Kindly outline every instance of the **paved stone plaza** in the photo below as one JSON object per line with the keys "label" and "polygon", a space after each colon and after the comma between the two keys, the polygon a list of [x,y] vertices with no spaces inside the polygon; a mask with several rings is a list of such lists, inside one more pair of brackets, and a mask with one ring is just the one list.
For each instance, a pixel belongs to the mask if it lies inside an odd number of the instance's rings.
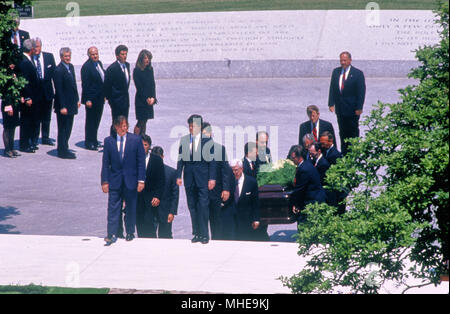
{"label": "paved stone plaza", "polygon": [[[269,132],[273,131],[269,144],[277,159],[285,157],[290,146],[297,143],[299,124],[307,119],[305,107],[310,104],[317,104],[321,111],[321,118],[332,122],[337,133],[336,117],[327,108],[329,78],[254,79],[174,80],[159,80],[156,68],[157,95],[159,102],[155,109],[155,119],[148,122],[147,133],[152,137],[154,145],[162,146],[166,152],[166,164],[176,167],[176,160],[171,158],[171,150],[176,150],[176,141],[181,134],[176,132],[187,127],[186,118],[193,113],[202,114],[205,120],[219,127],[223,132],[227,126],[258,127],[265,126]],[[101,152],[93,152],[84,149],[84,130],[85,112],[83,106],[75,119],[72,135],[69,144],[77,156],[77,160],[64,160],[56,157],[56,148],[40,145],[36,154],[24,154],[16,159],[3,158],[3,142],[0,146],[0,185],[2,189],[0,196],[0,234],[50,235],[69,235],[103,237],[106,232],[106,217],[107,195],[102,193],[100,185]],[[384,102],[399,102],[398,89],[415,82],[404,78],[367,78],[367,93],[364,114],[368,113],[377,100]],[[179,210],[173,225],[174,239],[191,239],[191,224],[183,186],[180,190]],[[296,225],[269,225],[269,232],[272,241],[294,241],[291,237],[295,232]],[[110,107],[106,104],[99,132],[99,140],[107,136],[111,122]],[[135,125],[134,101],[135,89],[132,81],[130,88],[130,132]],[[57,133],[55,114],[52,115],[51,136],[55,140]],[[229,158],[237,157],[234,151],[228,152]],[[355,61],[355,66],[365,69]],[[16,141],[19,132],[17,128]]]}

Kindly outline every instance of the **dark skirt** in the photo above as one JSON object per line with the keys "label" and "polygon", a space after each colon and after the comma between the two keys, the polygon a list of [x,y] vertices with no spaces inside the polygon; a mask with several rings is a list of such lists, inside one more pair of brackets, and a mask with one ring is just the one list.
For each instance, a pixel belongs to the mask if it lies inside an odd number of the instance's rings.
{"label": "dark skirt", "polygon": [[11,129],[16,127],[19,126],[20,122],[19,115],[19,110],[14,110],[14,112],[13,116],[9,116],[7,112],[4,111],[4,107],[2,107],[3,127],[3,128],[7,129]]}
{"label": "dark skirt", "polygon": [[137,120],[144,120],[153,119],[154,117],[154,108],[153,110],[154,105],[150,106],[149,105],[141,106],[136,105],[135,109],[136,117]]}

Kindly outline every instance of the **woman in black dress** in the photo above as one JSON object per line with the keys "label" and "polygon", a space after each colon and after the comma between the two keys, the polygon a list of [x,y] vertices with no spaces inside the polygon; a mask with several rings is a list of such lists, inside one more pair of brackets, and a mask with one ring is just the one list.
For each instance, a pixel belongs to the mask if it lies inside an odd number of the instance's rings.
{"label": "woman in black dress", "polygon": [[21,155],[14,149],[14,143],[15,131],[16,127],[20,124],[19,115],[19,105],[12,101],[12,97],[5,97],[2,101],[1,108],[3,119],[3,140],[5,147],[4,156],[11,158],[15,158]]}
{"label": "woman in black dress", "polygon": [[156,96],[154,74],[153,68],[151,64],[152,55],[150,51],[144,49],[139,54],[133,74],[133,79],[136,87],[135,108],[137,123],[134,129],[134,133],[140,135],[145,134],[147,121],[154,118],[154,111],[153,106],[157,103]]}

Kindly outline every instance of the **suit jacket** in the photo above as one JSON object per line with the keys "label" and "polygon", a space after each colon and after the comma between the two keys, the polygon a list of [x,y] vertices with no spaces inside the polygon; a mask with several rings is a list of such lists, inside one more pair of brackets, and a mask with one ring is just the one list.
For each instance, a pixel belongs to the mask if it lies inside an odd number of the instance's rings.
{"label": "suit jacket", "polygon": [[[21,52],[23,51],[22,49],[24,41],[31,38],[30,37],[29,32],[22,30],[19,29],[18,31],[19,33],[19,40],[20,44]],[[15,31],[11,31],[10,35],[11,39],[14,32]]]}
{"label": "suit jacket", "polygon": [[165,172],[164,165],[163,161],[161,157],[154,154],[150,154],[150,158],[146,170],[146,175],[144,193],[144,198],[147,203],[150,203],[154,197],[157,197],[160,201],[164,192],[165,178]]}
{"label": "suit jacket", "polygon": [[256,163],[257,162],[253,162],[253,170],[250,166],[250,163],[247,158],[244,157],[243,160],[243,172],[246,176],[250,176],[254,178],[256,178],[258,170]]}
{"label": "suit jacket", "polygon": [[341,66],[333,70],[330,84],[328,106],[335,106],[335,111],[337,115],[344,116],[355,116],[355,110],[362,110],[365,98],[366,87],[365,82],[365,78],[363,72],[351,65],[347,78],[344,82],[344,88],[341,94],[339,80],[342,70]]}
{"label": "suit jacket", "polygon": [[[312,124],[310,120],[308,120],[300,125],[299,130],[299,134],[298,143],[303,146],[303,137],[307,134],[313,133],[312,132]],[[318,139],[322,133],[326,131],[331,132],[335,138],[335,136],[334,129],[331,123],[327,121],[320,119],[318,121],[318,135],[317,133]]]}
{"label": "suit jacket", "polygon": [[[177,178],[181,178],[184,172],[184,185],[187,187],[194,185],[198,187],[207,187],[209,180],[216,180],[216,162],[214,159],[214,143],[211,138],[204,137],[202,136],[197,148],[192,154],[190,147],[190,134],[182,137],[180,141],[178,161],[177,164]],[[193,142],[191,146],[195,146]]]}
{"label": "suit jacket", "polygon": [[341,152],[338,151],[335,145],[334,145],[323,154],[324,156],[328,161],[330,165],[332,165],[336,164],[336,161],[337,159],[342,157],[342,156]]}
{"label": "suit jacket", "polygon": [[[240,193],[238,202],[235,206],[236,210],[237,219],[248,224],[248,227],[251,228],[251,223],[255,221],[259,221],[260,219],[259,199],[258,192],[258,188],[256,179],[250,176],[244,175],[244,181],[241,193]],[[230,198],[234,199],[234,191],[230,194]],[[235,182],[237,184],[236,179]]]}
{"label": "suit jacket", "polygon": [[26,100],[31,99],[33,103],[30,108],[24,104],[21,104],[21,112],[24,114],[32,114],[37,113],[38,105],[40,98],[40,84],[38,76],[37,71],[33,63],[27,57],[23,56],[23,58],[18,66],[18,71],[19,75],[26,79],[27,82],[21,92],[21,96]]}
{"label": "suit jacket", "polygon": [[329,169],[330,165],[327,159],[322,155],[322,156],[318,161],[314,161],[314,165],[318,172],[320,177],[320,181],[323,188],[324,185],[324,182],[326,174],[326,171]]}
{"label": "suit jacket", "polygon": [[146,177],[145,162],[145,151],[142,142],[141,137],[128,132],[124,149],[124,154],[122,162],[120,160],[119,151],[117,145],[117,138],[112,136],[105,137],[102,162],[101,179],[101,183],[109,183],[109,189],[118,190],[122,187],[123,183],[128,190],[136,190],[138,181],[145,181]]}
{"label": "suit jacket", "polygon": [[166,213],[170,213],[177,216],[178,205],[179,199],[179,187],[176,183],[177,178],[177,174],[176,169],[164,164],[165,176],[165,180],[162,198],[160,200],[160,210]]}
{"label": "suit jacket", "polygon": [[[40,87],[42,95],[42,100],[48,103],[53,101],[55,95],[53,83],[55,68],[56,70],[56,65],[54,57],[52,53],[42,52],[42,59],[41,57],[42,62],[41,66],[43,77],[40,81]],[[36,61],[34,60],[35,67],[37,67]]]}
{"label": "suit jacket", "polygon": [[125,74],[122,69],[118,61],[116,61],[110,65],[107,69],[105,74],[104,89],[104,93],[109,102],[111,107],[122,108],[129,109],[129,94],[128,90],[131,79],[130,66],[128,62],[125,63],[127,72],[128,72],[129,81],[127,82]]}
{"label": "suit jacket", "polygon": [[313,165],[309,160],[304,160],[303,163],[299,164],[297,168],[294,184],[294,187],[292,196],[292,200],[296,207],[300,209],[304,209],[306,205],[312,203],[317,202],[321,203],[326,201],[326,195],[320,181],[320,176],[318,172]]}
{"label": "suit jacket", "polygon": [[266,150],[261,152],[258,149],[258,154],[255,164],[257,171],[258,172],[261,165],[269,163],[272,163],[272,159],[271,152],[269,147],[266,147]]}
{"label": "suit jacket", "polygon": [[[92,102],[93,106],[100,106],[104,104],[104,97],[105,99],[104,90],[104,83],[100,74],[97,69],[96,64],[89,58],[83,65],[81,69],[82,90],[81,101],[84,105],[88,101]],[[103,71],[104,72],[103,66],[101,61],[98,61],[98,64]]]}
{"label": "suit jacket", "polygon": [[224,190],[232,192],[231,187],[231,181],[234,180],[234,176],[231,171],[231,177],[230,174],[230,167],[227,156],[225,147],[218,143],[214,143],[214,148],[216,167],[216,184],[213,190],[209,190],[209,199],[221,199],[221,195]]}
{"label": "suit jacket", "polygon": [[69,63],[70,74],[63,62],[61,62],[56,68],[54,75],[55,94],[55,98],[54,107],[56,113],[60,113],[60,109],[66,108],[68,111],[68,115],[76,115],[78,112],[78,107],[79,97],[76,83],[75,72],[73,65]]}
{"label": "suit jacket", "polygon": [[156,92],[153,67],[147,67],[142,71],[136,67],[133,71],[133,79],[136,87],[135,104],[138,108],[139,106],[143,107],[148,107],[147,100],[149,98],[155,98],[156,102]]}

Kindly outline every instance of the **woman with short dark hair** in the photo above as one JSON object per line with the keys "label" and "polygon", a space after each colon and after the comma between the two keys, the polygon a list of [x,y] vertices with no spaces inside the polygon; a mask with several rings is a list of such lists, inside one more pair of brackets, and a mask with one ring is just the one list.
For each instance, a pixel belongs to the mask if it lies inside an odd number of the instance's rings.
{"label": "woman with short dark hair", "polygon": [[157,103],[156,96],[155,84],[153,67],[151,65],[152,55],[150,51],[144,49],[139,54],[133,74],[133,79],[136,87],[135,108],[137,123],[134,129],[135,134],[141,135],[146,133],[146,129],[147,119],[154,119],[154,111],[153,106]]}

